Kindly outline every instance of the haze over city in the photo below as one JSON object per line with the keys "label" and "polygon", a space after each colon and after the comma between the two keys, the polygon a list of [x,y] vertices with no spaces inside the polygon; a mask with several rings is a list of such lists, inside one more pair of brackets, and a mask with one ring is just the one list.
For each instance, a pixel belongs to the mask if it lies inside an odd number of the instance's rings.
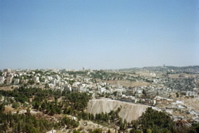
{"label": "haze over city", "polygon": [[164,64],[168,65],[181,66],[198,65],[199,59],[199,1],[197,0],[149,0],[99,0],[56,0],[34,0],[30,1],[22,0],[0,0],[0,65],[0,69],[8,68],[15,69],[21,68],[24,69],[53,68],[80,69],[83,67],[93,69],[112,69],[136,67],[151,66],[160,66]]}

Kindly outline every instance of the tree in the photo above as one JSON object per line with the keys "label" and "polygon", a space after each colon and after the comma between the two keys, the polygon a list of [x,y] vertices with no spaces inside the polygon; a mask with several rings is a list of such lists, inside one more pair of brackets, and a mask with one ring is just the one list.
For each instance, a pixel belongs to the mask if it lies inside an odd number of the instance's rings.
{"label": "tree", "polygon": [[32,85],[34,84],[34,80],[29,80],[28,83]]}
{"label": "tree", "polygon": [[146,133],[147,132],[148,133],[152,133],[152,130],[151,129],[147,129]]}
{"label": "tree", "polygon": [[158,111],[151,109],[153,108],[148,108],[145,113],[143,113],[140,120],[139,121],[140,125],[141,123],[141,127],[146,133],[148,128],[149,129],[150,129],[155,133],[157,132],[170,131],[172,132],[174,129],[175,124],[170,117],[170,116],[163,112]]}
{"label": "tree", "polygon": [[144,96],[145,98],[147,95],[146,90],[144,88],[142,92],[142,93]]}
{"label": "tree", "polygon": [[179,93],[177,91],[176,93],[176,97],[179,97]]}
{"label": "tree", "polygon": [[4,105],[5,104],[0,104],[0,112],[3,112],[5,108]]}
{"label": "tree", "polygon": [[102,129],[96,128],[98,129],[94,129],[91,133],[102,133]]}

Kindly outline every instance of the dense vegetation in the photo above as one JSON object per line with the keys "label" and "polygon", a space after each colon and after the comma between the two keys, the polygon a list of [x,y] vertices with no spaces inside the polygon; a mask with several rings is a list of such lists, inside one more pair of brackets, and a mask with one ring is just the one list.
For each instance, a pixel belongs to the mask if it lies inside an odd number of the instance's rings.
{"label": "dense vegetation", "polygon": [[135,121],[132,121],[132,128],[131,133],[135,133],[143,131],[145,133],[198,133],[199,131],[199,124],[194,124],[190,127],[186,125],[186,124],[185,122],[184,124],[182,120],[175,122],[173,121],[171,117],[164,112],[160,112],[152,109],[153,108],[148,108],[145,113],[143,113],[139,120]]}
{"label": "dense vegetation", "polygon": [[[67,113],[78,111],[83,111],[87,104],[91,96],[86,93],[81,93],[64,91],[56,90],[44,90],[37,88],[25,88],[21,87],[21,88],[14,89],[13,91],[0,91],[0,95],[4,96],[7,99],[4,99],[4,103],[7,104],[11,104],[15,105],[16,103],[21,104],[25,104],[30,103],[28,104],[32,105],[32,108],[37,109],[44,112],[45,113],[52,115],[54,114]],[[14,98],[14,99],[12,98],[13,96]]]}
{"label": "dense vegetation", "polygon": [[[86,93],[69,92],[66,90],[61,91],[59,90],[51,90],[35,88],[26,88],[22,87],[12,90],[14,91],[0,91],[0,133],[8,132],[9,133],[14,132],[19,133],[23,132],[32,133],[40,133],[48,131],[52,129],[69,128],[73,128],[78,126],[79,124],[78,120],[82,119],[86,120],[90,120],[95,122],[106,126],[115,125],[119,126],[119,131],[125,131],[129,128],[131,129],[130,133],[136,133],[140,132],[147,133],[199,133],[199,124],[194,124],[188,127],[183,121],[183,120],[176,122],[173,121],[170,116],[163,112],[159,112],[150,108],[147,109],[138,120],[128,123],[117,115],[120,111],[120,107],[116,111],[112,111],[108,113],[101,113],[96,115],[85,113],[84,111],[91,96]],[[43,113],[49,116],[53,116],[55,114],[61,114],[62,117],[57,118],[57,120],[48,120],[50,119],[43,116],[34,115],[30,113],[30,109],[34,109]],[[22,114],[18,112],[13,114],[9,113],[4,113],[5,105],[10,105],[17,110],[26,109],[26,113]],[[76,116],[78,121],[67,118],[65,114]],[[101,133],[103,131],[101,129],[97,129],[89,132],[97,133]],[[74,130],[74,132],[78,133],[79,131]]]}
{"label": "dense vegetation", "polygon": [[152,109],[153,108],[148,108],[145,113],[143,113],[141,117],[137,120],[130,122],[132,123],[127,123],[126,121],[119,117],[118,113],[120,112],[120,108],[119,107],[116,111],[112,111],[108,113],[100,113],[95,115],[91,114],[84,113],[84,112],[77,117],[87,120],[90,120],[103,125],[108,126],[112,125],[116,125],[119,127],[119,131],[123,131],[127,132],[127,129],[130,128],[130,133],[176,133],[198,133],[199,131],[199,124],[194,124],[190,126],[186,125],[186,122],[183,122],[183,120],[180,120],[176,122],[174,122],[170,116],[164,112],[157,111]]}
{"label": "dense vegetation", "polygon": [[127,127],[127,122],[125,120],[121,120],[123,119],[119,117],[120,108],[119,108],[115,111],[113,111],[113,110],[108,113],[102,113],[104,112],[96,114],[95,115],[86,113],[85,112],[79,113],[78,117],[79,119],[90,120],[103,125],[108,126],[112,125],[116,125],[120,127],[120,130],[125,130]]}
{"label": "dense vegetation", "polygon": [[[3,132],[14,132],[18,133],[22,132],[35,133],[45,132],[54,128],[62,128],[60,127],[72,128],[76,127],[79,125],[78,121],[72,120],[67,117],[62,117],[58,119],[58,123],[57,121],[48,120],[40,116],[39,118],[37,115],[31,115],[29,108],[35,109],[49,115],[60,114],[69,114],[76,115],[76,116],[84,110],[87,105],[89,98],[90,100],[90,96],[86,93],[69,92],[65,91],[55,90],[44,90],[37,88],[25,88],[21,87],[21,88],[14,89],[13,91],[5,91],[1,90],[0,93],[0,102],[1,100],[0,109],[0,133]],[[9,105],[11,104],[15,109],[22,108],[26,108],[27,112],[26,114],[22,114],[16,113],[15,114],[7,113],[8,114],[3,113],[5,105]]]}
{"label": "dense vegetation", "polygon": [[57,122],[51,120],[51,121],[44,118],[41,117],[43,116],[31,115],[28,109],[26,114],[17,114],[19,113],[14,114],[8,113],[6,114],[1,111],[0,114],[0,133],[2,132],[13,133],[19,133],[23,132],[32,133],[40,133],[48,131],[52,129],[57,129],[65,127],[70,128],[74,128],[78,126],[79,124],[77,121],[69,119],[70,118],[64,117],[62,118]]}
{"label": "dense vegetation", "polygon": [[144,114],[143,112],[143,114],[139,120],[138,119],[138,123],[142,126],[140,128],[145,132],[149,131],[150,130],[155,133],[161,132],[162,133],[168,133],[169,131],[172,132],[174,131],[174,123],[170,116],[166,114],[163,112],[156,111],[151,108],[148,108]]}
{"label": "dense vegetation", "polygon": [[52,123],[45,119],[39,119],[34,116],[23,114],[13,114],[9,113],[7,114],[0,112],[0,132],[13,132],[17,133],[24,132],[34,133],[43,132],[50,130],[52,127],[56,126],[56,125]]}

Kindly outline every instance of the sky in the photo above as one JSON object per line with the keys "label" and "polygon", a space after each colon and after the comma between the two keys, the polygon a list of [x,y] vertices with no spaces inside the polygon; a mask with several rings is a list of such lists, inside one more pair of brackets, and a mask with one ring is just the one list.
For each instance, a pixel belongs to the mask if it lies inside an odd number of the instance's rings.
{"label": "sky", "polygon": [[97,69],[114,69],[138,67],[151,66],[161,66],[165,65],[180,66],[199,65],[199,0],[0,0],[0,69],[8,68],[15,69],[43,69],[47,68],[66,69]]}

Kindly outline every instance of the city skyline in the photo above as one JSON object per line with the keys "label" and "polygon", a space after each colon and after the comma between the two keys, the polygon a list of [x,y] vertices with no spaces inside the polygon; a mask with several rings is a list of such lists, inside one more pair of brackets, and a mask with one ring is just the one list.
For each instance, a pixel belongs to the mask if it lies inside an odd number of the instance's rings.
{"label": "city skyline", "polygon": [[0,0],[0,64],[0,69],[8,68],[15,69],[38,69],[42,68],[73,69],[83,69],[81,67],[93,69],[114,69],[149,66],[163,66],[164,64],[170,66],[183,66],[198,65],[199,59],[199,4],[198,0],[176,0],[172,1],[162,0],[150,0],[152,1],[145,0],[141,1],[135,0],[123,0],[95,1],[87,0],[83,1],[79,0],[74,1],[68,0],[45,0],[41,1],[37,0],[31,1],[27,1],[23,0],[17,1],[12,0],[8,1]]}

